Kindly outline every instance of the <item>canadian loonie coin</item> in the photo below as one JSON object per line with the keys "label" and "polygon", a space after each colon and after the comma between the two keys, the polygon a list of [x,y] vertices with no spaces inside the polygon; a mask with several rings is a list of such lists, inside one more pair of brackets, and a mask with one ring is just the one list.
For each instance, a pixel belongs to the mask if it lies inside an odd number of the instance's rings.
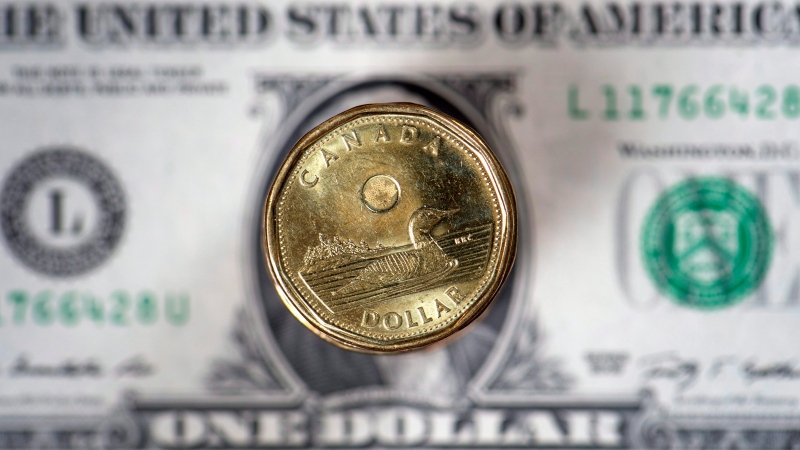
{"label": "canadian loonie coin", "polygon": [[283,302],[298,319],[319,336],[341,347],[370,352],[396,352],[424,346],[453,334],[479,316],[497,294],[513,264],[516,247],[516,207],[512,185],[496,157],[478,133],[441,112],[410,103],[364,105],[344,112],[317,126],[297,142],[282,165],[267,196],[264,209],[263,247],[271,275]]}

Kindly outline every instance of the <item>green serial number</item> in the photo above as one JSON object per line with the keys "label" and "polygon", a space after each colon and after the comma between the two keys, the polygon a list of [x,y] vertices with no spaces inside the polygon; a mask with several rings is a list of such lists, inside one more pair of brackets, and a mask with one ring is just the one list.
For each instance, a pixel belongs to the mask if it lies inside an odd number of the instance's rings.
{"label": "green serial number", "polygon": [[104,297],[73,291],[58,293],[48,290],[29,292],[22,290],[7,291],[5,304],[0,304],[0,326],[32,324],[42,326],[48,326],[59,324],[70,327],[82,324],[109,325],[117,326],[148,325],[164,322],[174,326],[182,326],[188,322],[190,314],[190,300],[188,294],[168,293],[160,296],[148,291],[143,291],[136,294],[121,290],[115,291]]}
{"label": "green serial number", "polygon": [[627,120],[664,119],[679,118],[685,120],[693,120],[701,118],[716,120],[728,117],[736,117],[744,119],[753,118],[760,120],[791,119],[800,119],[800,87],[793,85],[778,87],[764,84],[753,89],[748,89],[720,84],[705,86],[694,84],[683,86],[676,86],[669,84],[656,84],[651,86],[633,85],[622,87],[610,85],[602,85],[593,89],[587,89],[574,85],[568,88],[567,96],[568,116],[574,120],[584,120],[594,118],[608,121]]}

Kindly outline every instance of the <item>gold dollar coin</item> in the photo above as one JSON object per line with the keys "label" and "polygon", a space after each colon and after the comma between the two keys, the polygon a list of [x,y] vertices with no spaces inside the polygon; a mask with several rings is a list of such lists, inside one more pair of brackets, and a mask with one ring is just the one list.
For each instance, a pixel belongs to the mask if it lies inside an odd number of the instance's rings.
{"label": "gold dollar coin", "polygon": [[516,210],[514,194],[508,178],[496,157],[478,133],[445,114],[412,103],[363,105],[341,113],[316,127],[297,142],[281,167],[267,196],[264,212],[264,248],[268,266],[282,300],[299,320],[321,337],[344,348],[375,352],[396,352],[423,346],[451,335],[478,317],[494,298],[511,270],[516,250]]}

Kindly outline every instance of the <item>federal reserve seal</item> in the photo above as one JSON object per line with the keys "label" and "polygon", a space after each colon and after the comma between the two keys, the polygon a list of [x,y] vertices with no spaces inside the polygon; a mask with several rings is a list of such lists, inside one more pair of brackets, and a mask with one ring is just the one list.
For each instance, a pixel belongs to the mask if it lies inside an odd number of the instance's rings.
{"label": "federal reserve seal", "polygon": [[731,180],[717,177],[699,177],[686,180],[665,191],[658,199],[646,217],[641,236],[642,254],[647,271],[661,291],[681,305],[702,309],[715,309],[729,306],[743,299],[759,287],[767,272],[771,260],[773,238],[771,226],[765,210],[758,199],[748,191]]}
{"label": "federal reserve seal", "polygon": [[25,159],[12,169],[5,182],[0,197],[0,225],[9,249],[24,264],[35,271],[52,276],[72,276],[88,272],[107,259],[119,243],[125,224],[125,197],[121,186],[111,170],[95,157],[71,148],[54,148],[38,152]]}

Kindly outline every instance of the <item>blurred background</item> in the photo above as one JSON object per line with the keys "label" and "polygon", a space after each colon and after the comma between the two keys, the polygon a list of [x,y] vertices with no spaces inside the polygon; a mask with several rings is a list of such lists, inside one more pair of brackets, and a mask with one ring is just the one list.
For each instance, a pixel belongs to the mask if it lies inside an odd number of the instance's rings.
{"label": "blurred background", "polygon": [[[0,358],[0,448],[501,448],[797,448],[800,444],[800,357],[796,348],[800,299],[798,226],[800,85],[796,44],[800,41],[800,17],[793,2],[528,1],[524,2],[296,1],[255,2],[21,1],[0,2]],[[375,356],[342,350],[320,340],[289,313],[276,294],[260,247],[264,197],[281,162],[299,137],[331,116],[360,104],[401,101],[425,105],[453,116],[478,131],[494,150],[514,184],[519,212],[519,245],[514,269],[500,295],[477,321],[445,342],[401,355]]]}

